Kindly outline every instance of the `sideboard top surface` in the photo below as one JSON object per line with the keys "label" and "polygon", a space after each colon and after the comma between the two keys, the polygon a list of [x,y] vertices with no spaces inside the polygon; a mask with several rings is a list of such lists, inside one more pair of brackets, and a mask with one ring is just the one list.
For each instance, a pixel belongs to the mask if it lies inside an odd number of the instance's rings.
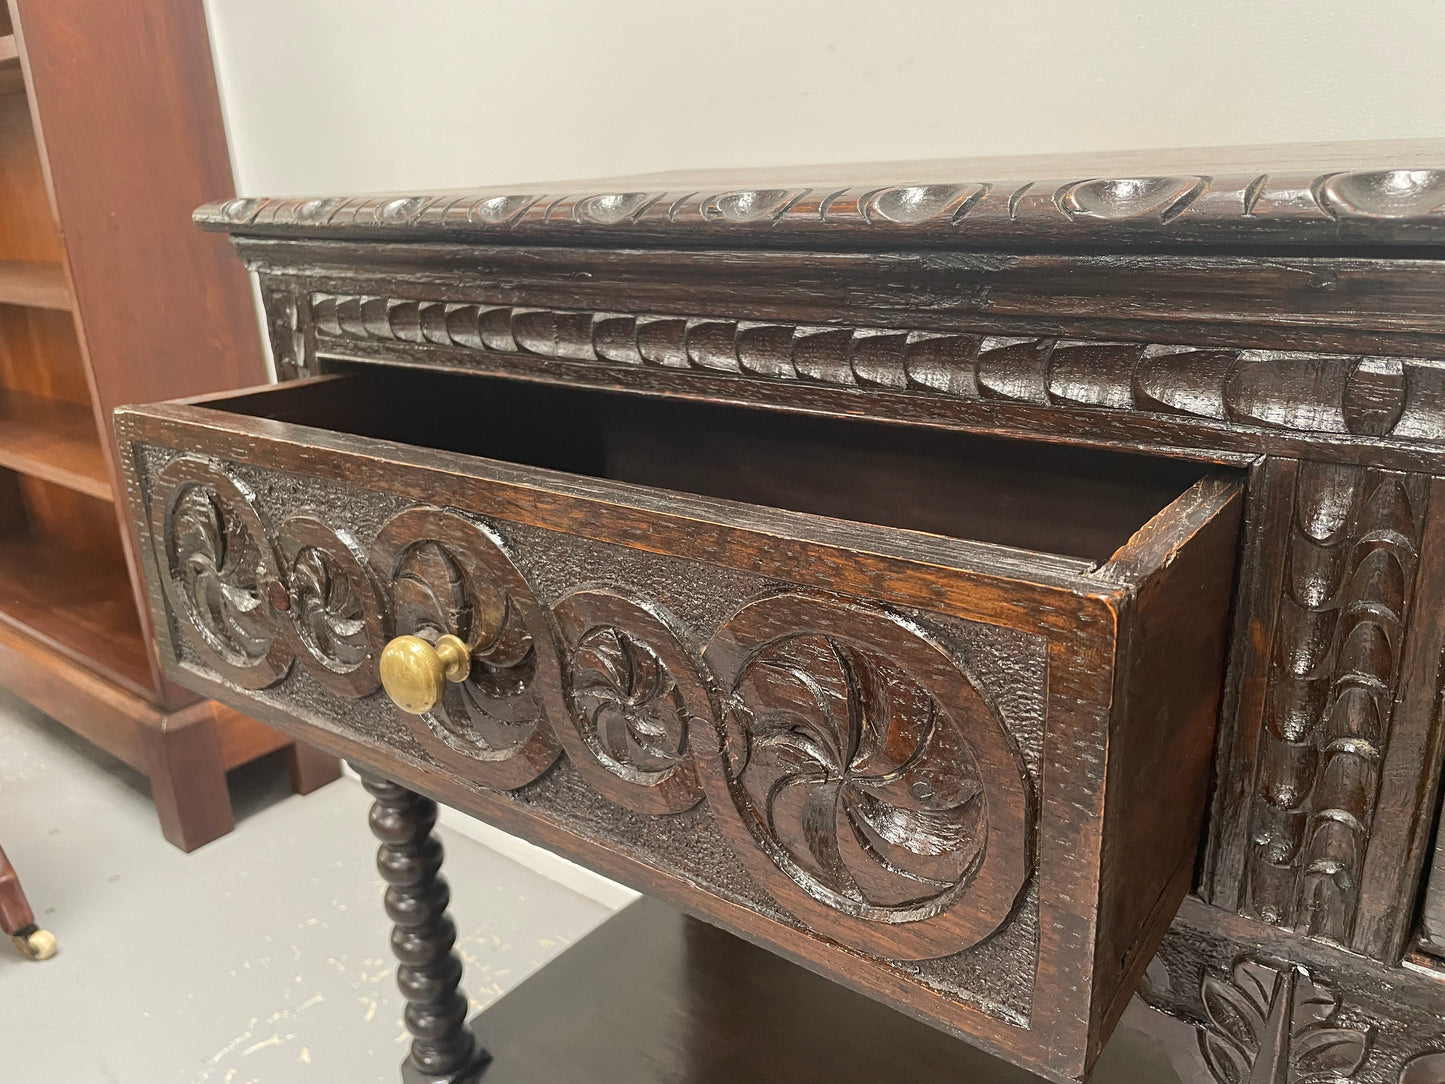
{"label": "sideboard top surface", "polygon": [[1102,154],[667,173],[420,193],[239,198],[207,204],[195,216],[203,227],[249,236],[582,244],[767,245],[831,248],[907,247],[988,248],[1211,250],[1382,252],[1445,247],[1445,140],[1401,141],[1119,152]]}

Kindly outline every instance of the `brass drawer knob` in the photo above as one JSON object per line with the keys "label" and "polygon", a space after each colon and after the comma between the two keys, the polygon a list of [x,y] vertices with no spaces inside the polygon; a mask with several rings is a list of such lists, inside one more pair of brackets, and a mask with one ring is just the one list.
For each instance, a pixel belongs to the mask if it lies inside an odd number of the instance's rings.
{"label": "brass drawer knob", "polygon": [[433,708],[443,695],[447,681],[458,682],[465,680],[470,671],[470,653],[466,644],[455,635],[441,635],[434,644],[419,636],[403,635],[392,639],[382,651],[379,662],[380,677],[386,693],[399,708],[411,714],[422,714]]}

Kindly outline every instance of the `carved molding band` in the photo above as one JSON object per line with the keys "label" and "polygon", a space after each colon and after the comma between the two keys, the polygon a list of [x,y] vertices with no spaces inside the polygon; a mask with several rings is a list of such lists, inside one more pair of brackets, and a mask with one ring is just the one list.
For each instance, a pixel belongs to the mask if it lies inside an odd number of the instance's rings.
{"label": "carved molding band", "polygon": [[387,518],[368,549],[308,511],[292,514],[273,530],[241,483],[215,462],[183,455],[158,471],[152,508],[159,566],[177,626],[204,663],[248,690],[264,688],[286,676],[295,658],[328,692],[349,699],[378,694],[377,660],[393,635],[456,636],[471,647],[471,671],[427,714],[402,718],[429,754],[462,776],[505,791],[522,787],[545,774],[563,751],[604,797],[637,812],[658,815],[686,811],[703,797],[744,867],[781,906],[821,929],[847,929],[858,947],[894,958],[931,959],[969,948],[994,932],[1010,914],[1031,872],[1032,800],[1020,758],[1000,716],[954,658],[917,626],[876,608],[797,594],[772,595],[737,610],[707,646],[695,645],[660,605],[607,590],[584,588],[545,608],[495,532],[459,513],[420,506]]}
{"label": "carved molding band", "polygon": [[[1107,178],[972,180],[852,186],[824,183],[709,190],[576,191],[556,193],[483,190],[461,193],[303,198],[240,198],[205,205],[194,216],[202,226],[239,233],[314,236],[392,236],[452,238],[578,234],[736,237],[758,233],[819,238],[841,232],[963,241],[1016,238],[1045,233],[1056,238],[1155,237],[1181,239],[1281,234],[1324,241],[1354,222],[1371,227],[1370,234],[1422,243],[1439,238],[1432,226],[1445,225],[1445,169],[1396,169],[1325,173],[1242,173],[1209,176],[1193,174]],[[1390,230],[1398,222],[1414,229]]]}
{"label": "carved molding band", "polygon": [[853,328],[715,318],[556,310],[353,295],[312,294],[308,298],[315,330],[321,339],[390,342],[539,357],[567,363],[593,362],[702,372],[756,379],[917,392],[965,400],[1108,411],[1311,434],[1344,435],[1426,442],[1445,441],[1445,363],[1421,359],[993,336],[865,327]]}
{"label": "carved molding band", "polygon": [[1361,872],[1378,792],[1381,760],[1389,732],[1412,586],[1419,557],[1421,500],[1412,495],[1406,475],[1358,467],[1303,462],[1297,479],[1284,588],[1277,615],[1268,694],[1258,753],[1242,911],[1280,925],[1349,945],[1359,897]]}

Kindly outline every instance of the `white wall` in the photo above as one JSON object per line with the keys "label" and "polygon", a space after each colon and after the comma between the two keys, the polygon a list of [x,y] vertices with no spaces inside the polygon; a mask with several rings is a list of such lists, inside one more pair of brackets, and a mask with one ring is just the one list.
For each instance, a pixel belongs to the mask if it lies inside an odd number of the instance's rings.
{"label": "white wall", "polygon": [[251,194],[416,189],[592,176],[665,169],[1445,135],[1445,0],[924,0],[708,0],[206,0],[240,190]]}

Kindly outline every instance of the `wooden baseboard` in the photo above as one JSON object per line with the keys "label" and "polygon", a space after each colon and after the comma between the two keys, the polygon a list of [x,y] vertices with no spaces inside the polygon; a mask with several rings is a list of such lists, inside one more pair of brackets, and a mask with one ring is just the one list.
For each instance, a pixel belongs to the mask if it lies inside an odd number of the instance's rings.
{"label": "wooden baseboard", "polygon": [[[224,773],[265,754],[293,745],[291,737],[249,717],[206,699],[175,710],[166,710],[111,681],[42,642],[0,622],[0,683],[69,729],[150,778],[165,836],[186,851],[228,832],[233,824]],[[305,774],[311,787],[328,780],[324,764]]]}
{"label": "wooden baseboard", "polygon": [[0,682],[26,701],[107,752],[138,770],[146,771],[147,728],[160,729],[166,716],[158,708],[131,692],[103,678],[63,654],[6,625],[0,623]]}

